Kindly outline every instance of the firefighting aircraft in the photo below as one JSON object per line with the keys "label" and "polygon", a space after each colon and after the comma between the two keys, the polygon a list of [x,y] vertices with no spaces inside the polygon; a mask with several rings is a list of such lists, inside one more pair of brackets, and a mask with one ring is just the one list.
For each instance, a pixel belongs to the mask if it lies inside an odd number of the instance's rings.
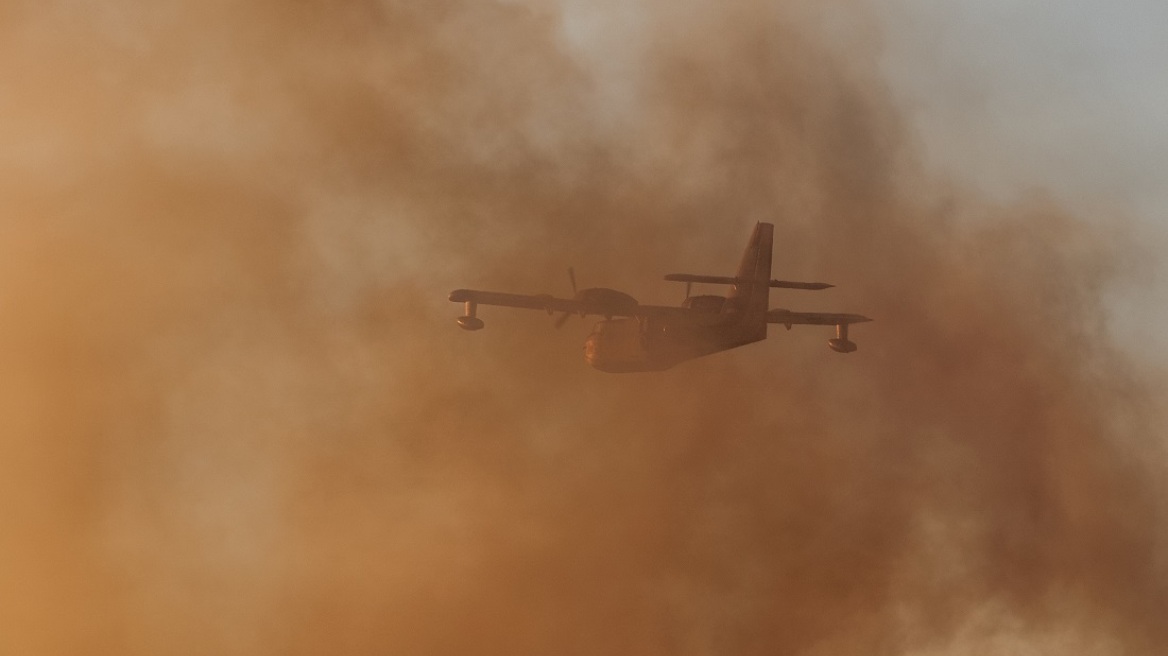
{"label": "firefighting aircraft", "polygon": [[[465,304],[465,315],[458,318],[458,325],[469,332],[484,328],[484,323],[476,314],[479,304],[542,310],[550,314],[562,312],[556,324],[557,328],[572,315],[597,315],[605,318],[597,323],[583,345],[586,363],[601,371],[617,373],[665,370],[687,360],[763,340],[767,337],[767,324],[783,324],[788,330],[794,325],[835,325],[835,337],[827,341],[830,348],[840,353],[853,353],[858,346],[848,339],[849,324],[871,321],[862,315],[769,309],[769,287],[818,291],[834,286],[826,283],[795,282],[771,279],[773,224],[759,222],[755,227],[735,277],[682,274],[668,274],[664,279],[687,283],[686,298],[680,307],[643,305],[626,293],[606,288],[576,289],[574,272],[568,270],[575,297],[566,300],[548,295],[527,295],[460,289],[452,292],[448,300]],[[728,296],[690,295],[692,283],[731,284]]]}

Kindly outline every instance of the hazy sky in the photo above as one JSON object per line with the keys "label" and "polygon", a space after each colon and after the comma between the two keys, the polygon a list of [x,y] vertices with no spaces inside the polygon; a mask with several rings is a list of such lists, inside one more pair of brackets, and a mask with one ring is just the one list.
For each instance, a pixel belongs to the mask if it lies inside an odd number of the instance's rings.
{"label": "hazy sky", "polygon": [[1111,3],[1076,1],[1056,2],[884,0],[878,4],[884,25],[883,66],[893,91],[907,112],[909,125],[931,167],[1004,202],[1032,193],[1049,193],[1088,219],[1102,221],[1135,219],[1150,254],[1145,269],[1148,287],[1116,294],[1116,326],[1126,342],[1140,348],[1150,343],[1159,360],[1168,360],[1168,341],[1160,327],[1167,321],[1168,277],[1156,252],[1168,244],[1168,78],[1168,4],[1146,0]]}
{"label": "hazy sky", "polygon": [[1103,3],[1071,2],[1020,3],[997,0],[975,3],[894,0],[882,3],[887,32],[885,70],[894,89],[913,111],[914,125],[933,160],[977,181],[985,190],[1005,195],[1042,183],[1060,196],[1088,202],[1107,197],[1149,219],[1165,212],[1168,196],[1163,180],[1168,159],[1168,77],[1163,66],[1168,59],[1168,4],[1147,2]]}

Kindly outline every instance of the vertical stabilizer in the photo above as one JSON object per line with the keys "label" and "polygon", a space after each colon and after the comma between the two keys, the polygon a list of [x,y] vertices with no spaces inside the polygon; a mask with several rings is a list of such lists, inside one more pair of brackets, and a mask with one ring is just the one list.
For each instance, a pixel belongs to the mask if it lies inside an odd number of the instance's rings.
{"label": "vertical stabilizer", "polygon": [[727,297],[724,312],[736,314],[741,330],[741,338],[746,341],[755,341],[766,337],[766,313],[768,309],[773,243],[773,225],[769,223],[757,223],[735,276],[736,281]]}

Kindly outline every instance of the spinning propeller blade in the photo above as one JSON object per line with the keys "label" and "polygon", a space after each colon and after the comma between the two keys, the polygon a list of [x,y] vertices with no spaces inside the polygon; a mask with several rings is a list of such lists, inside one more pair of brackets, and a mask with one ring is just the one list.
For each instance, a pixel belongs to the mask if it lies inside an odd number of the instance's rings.
{"label": "spinning propeller blade", "polygon": [[[573,267],[569,267],[567,271],[572,289],[574,299],[578,297],[578,292],[576,279]],[[571,313],[565,312],[553,322],[556,329],[560,329],[567,321]]]}

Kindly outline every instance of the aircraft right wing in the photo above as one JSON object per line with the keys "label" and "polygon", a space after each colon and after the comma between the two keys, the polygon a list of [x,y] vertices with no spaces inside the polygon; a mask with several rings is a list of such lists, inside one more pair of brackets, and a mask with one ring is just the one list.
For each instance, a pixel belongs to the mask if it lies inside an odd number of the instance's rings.
{"label": "aircraft right wing", "polygon": [[789,327],[793,325],[833,325],[837,326],[872,321],[872,319],[856,314],[803,312],[795,312],[784,309],[774,309],[767,312],[767,323],[783,324]]}
{"label": "aircraft right wing", "polygon": [[850,353],[857,350],[857,345],[848,339],[848,329],[850,324],[872,321],[862,315],[838,313],[794,312],[783,309],[774,309],[767,312],[767,322],[782,324],[789,330],[793,325],[834,325],[836,329],[836,337],[828,340],[828,344],[831,349],[840,353]]}

